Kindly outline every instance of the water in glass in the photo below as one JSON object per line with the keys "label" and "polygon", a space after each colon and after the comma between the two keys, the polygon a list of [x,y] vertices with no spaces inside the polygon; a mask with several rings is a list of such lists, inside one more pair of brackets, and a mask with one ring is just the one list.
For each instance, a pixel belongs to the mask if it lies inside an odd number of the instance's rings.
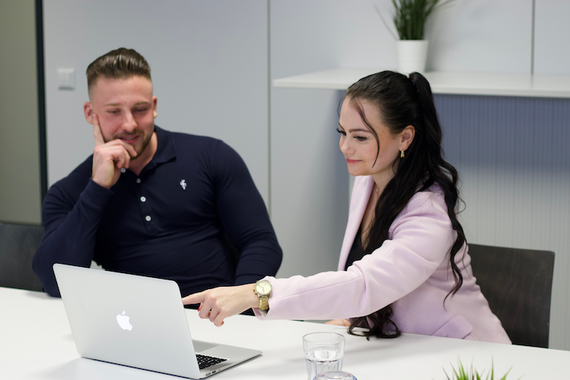
{"label": "water in glass", "polygon": [[332,346],[323,346],[321,347],[317,347],[306,352],[305,356],[307,368],[308,380],[313,380],[319,373],[331,371],[339,371],[342,369],[343,357],[343,352],[338,347]]}

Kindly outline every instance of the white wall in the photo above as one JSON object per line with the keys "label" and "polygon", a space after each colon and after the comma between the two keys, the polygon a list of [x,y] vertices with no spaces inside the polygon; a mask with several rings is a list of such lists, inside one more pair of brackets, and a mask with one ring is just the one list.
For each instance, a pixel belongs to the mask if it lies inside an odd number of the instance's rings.
{"label": "white wall", "polygon": [[434,14],[427,26],[426,38],[430,40],[427,69],[445,71],[483,71],[506,72],[529,72],[531,64],[532,6],[532,0],[455,0]]}
{"label": "white wall", "polygon": [[[338,148],[338,134],[336,130],[338,119],[336,109],[342,94],[336,91],[271,88],[271,149],[272,219],[285,254],[279,276],[289,276],[295,274],[309,275],[326,270],[335,270],[348,214],[348,176],[344,159]],[[325,2],[296,0],[298,1],[271,1],[270,12],[271,37],[270,44],[270,63],[272,79],[341,66],[349,55],[343,53],[348,49],[351,53],[352,63],[357,64],[359,55],[356,46],[365,46],[375,42],[369,37],[359,41],[359,35],[371,36],[359,30],[350,31],[340,26],[347,17],[355,20],[366,16],[366,11],[346,1],[329,1]],[[382,60],[379,48],[375,58]]]}
{"label": "white wall", "polygon": [[536,4],[535,35],[535,52],[534,73],[559,74],[570,74],[570,23],[567,21],[570,14],[570,2],[566,0],[538,0]]}
{"label": "white wall", "polygon": [[[48,172],[49,185],[66,175],[93,151],[92,128],[83,117],[83,104],[87,99],[85,72],[87,65],[100,55],[119,47],[134,48],[142,54],[151,65],[155,94],[158,98],[158,116],[156,124],[166,129],[221,138],[239,152],[246,162],[257,186],[266,202],[268,198],[268,125],[267,4],[265,0],[218,0],[214,1],[140,0],[53,0],[44,2]],[[77,90],[58,90],[57,68],[75,68]]]}

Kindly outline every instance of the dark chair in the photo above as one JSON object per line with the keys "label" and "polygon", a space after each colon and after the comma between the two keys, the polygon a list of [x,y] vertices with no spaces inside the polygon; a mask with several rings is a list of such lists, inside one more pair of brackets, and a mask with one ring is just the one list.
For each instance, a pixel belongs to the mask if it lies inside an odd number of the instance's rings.
{"label": "dark chair", "polygon": [[14,288],[37,291],[42,291],[42,286],[41,282],[32,269],[32,259],[44,236],[44,230],[42,226],[33,225],[5,224],[0,224],[0,286]]}
{"label": "dark chair", "polygon": [[469,244],[469,253],[472,259],[471,263],[474,275],[493,312],[500,320],[513,344],[548,348],[549,340],[549,327],[554,261],[554,252],[523,249],[508,248]]}

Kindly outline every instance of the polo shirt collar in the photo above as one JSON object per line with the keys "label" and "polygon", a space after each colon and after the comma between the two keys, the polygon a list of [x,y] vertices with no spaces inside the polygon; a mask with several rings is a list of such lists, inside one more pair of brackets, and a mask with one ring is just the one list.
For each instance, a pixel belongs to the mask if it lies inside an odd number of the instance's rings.
{"label": "polo shirt collar", "polygon": [[174,139],[171,133],[162,129],[155,125],[155,131],[157,135],[157,150],[154,156],[151,161],[157,164],[164,163],[173,159],[176,157],[176,153]]}

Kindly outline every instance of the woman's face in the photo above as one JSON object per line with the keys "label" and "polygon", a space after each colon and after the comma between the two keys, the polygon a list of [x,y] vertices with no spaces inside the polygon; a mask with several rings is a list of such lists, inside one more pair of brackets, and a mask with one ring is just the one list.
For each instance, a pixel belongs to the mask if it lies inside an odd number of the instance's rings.
{"label": "woman's face", "polygon": [[367,100],[359,100],[360,105],[366,119],[378,136],[378,142],[361,116],[357,107],[351,103],[351,99],[346,97],[342,106],[339,121],[339,132],[341,136],[339,146],[346,159],[349,174],[354,176],[371,175],[377,184],[385,184],[394,177],[395,173],[394,161],[399,157],[400,149],[407,149],[408,144],[402,145],[402,133],[394,136],[381,121],[380,113],[377,106]]}

